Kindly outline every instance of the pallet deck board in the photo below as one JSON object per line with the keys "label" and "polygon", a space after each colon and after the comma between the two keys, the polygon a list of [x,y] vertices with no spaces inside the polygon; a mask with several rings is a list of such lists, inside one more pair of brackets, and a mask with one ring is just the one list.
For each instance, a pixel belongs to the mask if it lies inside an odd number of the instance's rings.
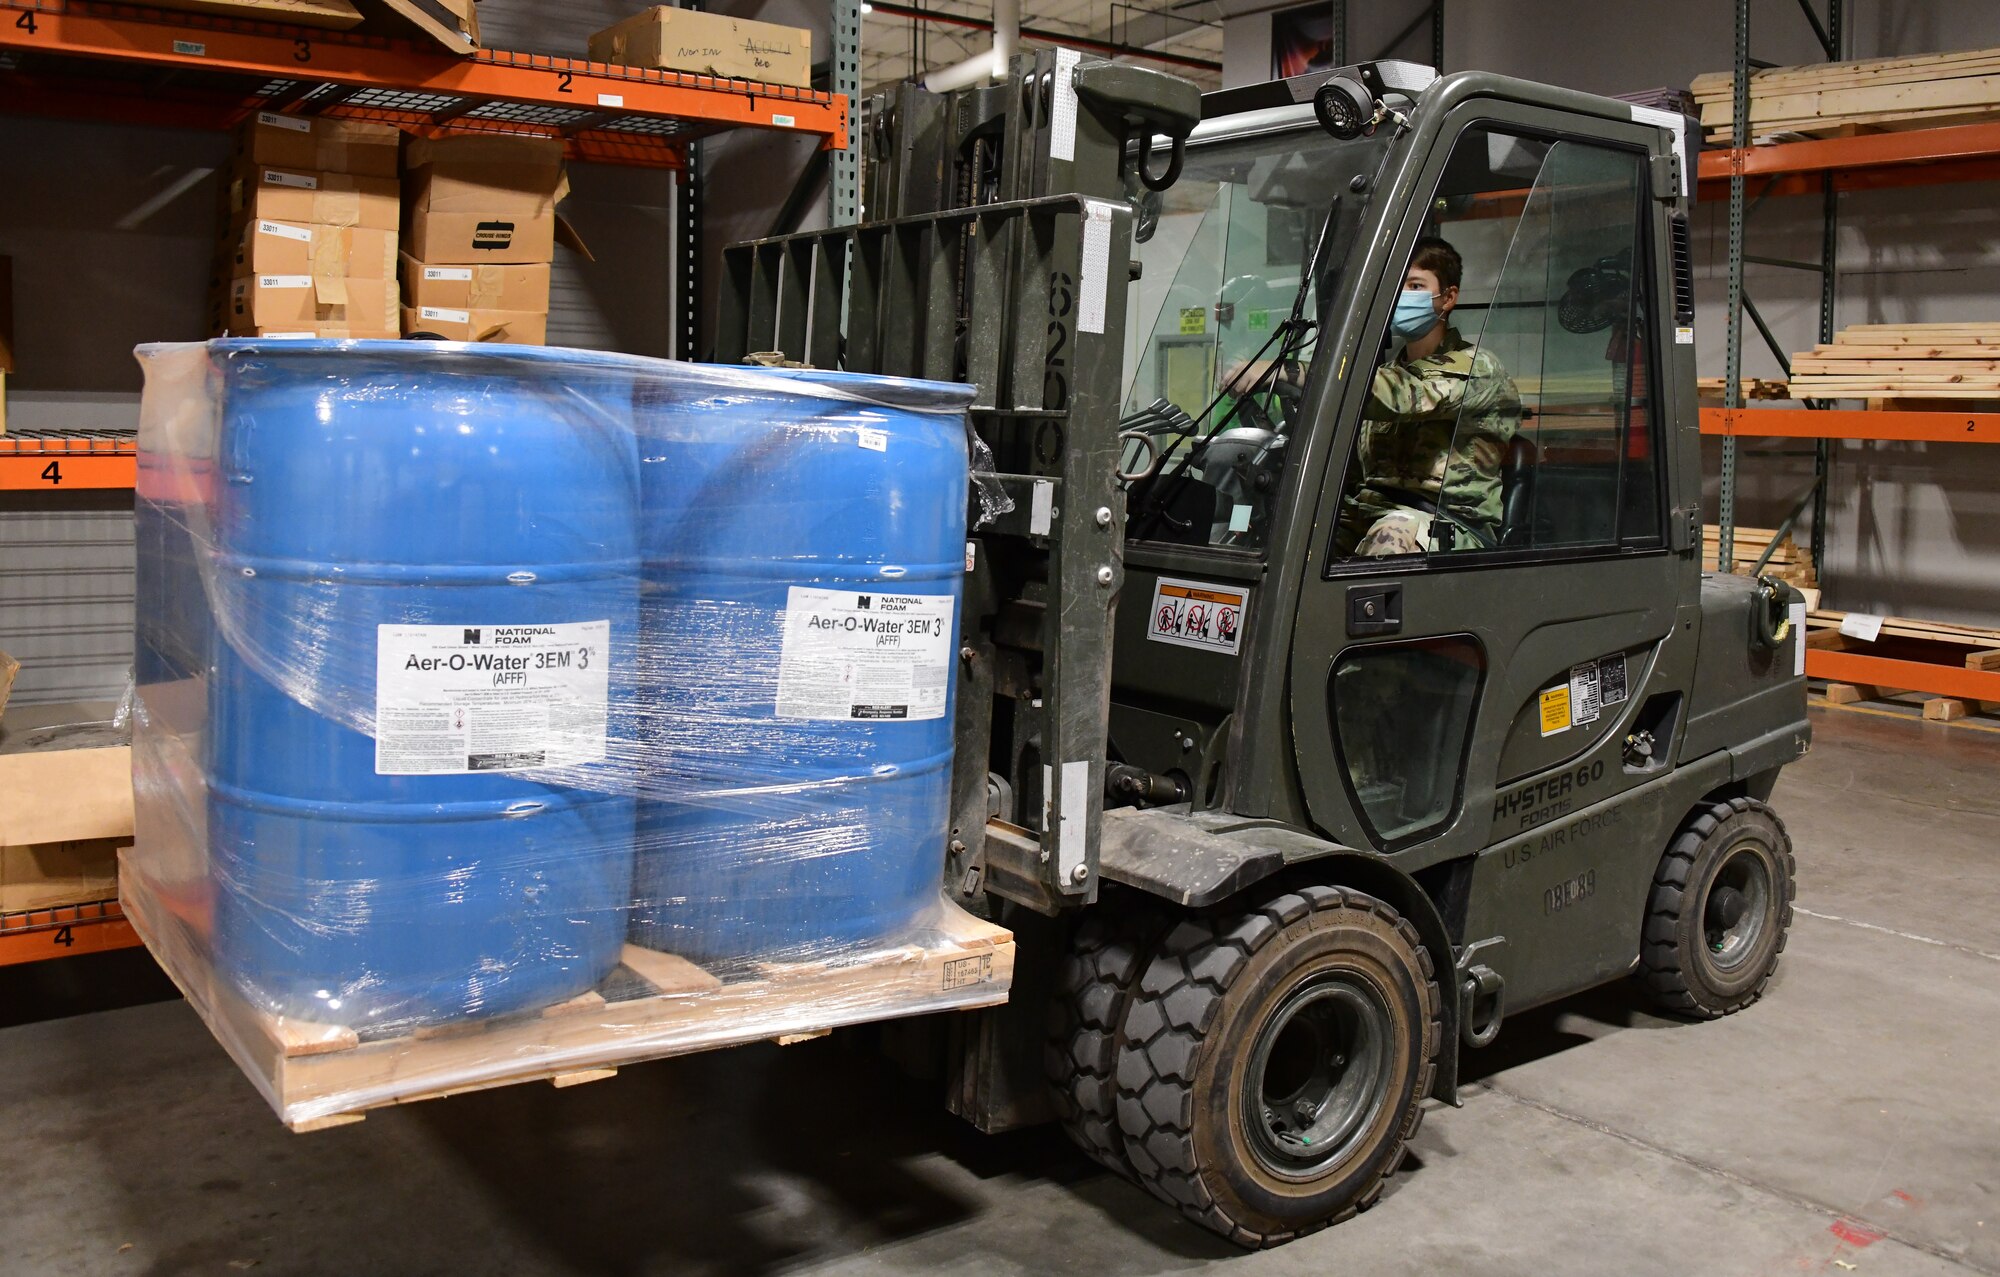
{"label": "pallet deck board", "polygon": [[625,1064],[770,1039],[817,1035],[839,1026],[1003,1003],[1011,987],[1014,958],[1013,934],[940,898],[936,912],[906,938],[874,948],[714,973],[677,955],[626,945],[617,971],[594,991],[544,1010],[379,1036],[274,1016],[253,1005],[208,961],[196,922],[133,866],[129,857],[121,864],[121,895],[142,939],[216,1037],[290,1128],[303,1131],[355,1120],[371,1109],[529,1081],[592,1080]]}

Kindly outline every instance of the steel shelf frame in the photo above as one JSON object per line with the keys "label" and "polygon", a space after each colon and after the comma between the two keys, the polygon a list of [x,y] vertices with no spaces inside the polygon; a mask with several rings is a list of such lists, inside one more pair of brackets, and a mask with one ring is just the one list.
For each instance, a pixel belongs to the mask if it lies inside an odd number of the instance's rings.
{"label": "steel shelf frame", "polygon": [[[574,159],[681,169],[693,139],[726,129],[751,128],[816,134],[829,150],[847,146],[848,99],[834,93],[500,50],[480,50],[464,57],[363,33],[318,30],[81,0],[0,0],[0,110],[225,127],[258,109],[379,120],[419,133],[498,131],[563,137]],[[154,80],[62,82],[75,77],[43,76],[34,63],[81,60],[155,70]],[[207,90],[175,82],[191,78],[209,81]]]}
{"label": "steel shelf frame", "polygon": [[[1753,172],[1772,171],[1757,166],[1772,163],[1751,147],[1750,73],[1753,66],[1766,66],[1750,57],[1751,0],[1735,0],[1731,147],[1719,160],[1726,166],[1728,197],[1725,411],[1742,410],[1741,382],[1743,321],[1747,315],[1789,378],[1790,362],[1746,291],[1744,278],[1746,221],[1757,203],[1747,201],[1747,180]],[[1831,164],[1818,166],[1823,215],[1820,259],[1816,262],[1764,262],[1816,272],[1820,277],[1819,342],[1833,340],[1836,297],[1839,194]],[[1718,562],[1733,563],[1738,445],[1735,433],[1724,437],[1721,467]],[[1799,0],[1800,8],[1829,62],[1840,62],[1845,45],[1846,0],[1825,0],[1826,17],[1823,23],[1810,0]],[[1812,544],[1813,562],[1823,562],[1825,552],[1825,515],[1832,444],[1821,437],[1815,441]]]}
{"label": "steel shelf frame", "polygon": [[142,942],[115,899],[81,904],[0,914],[0,966],[135,947]]}

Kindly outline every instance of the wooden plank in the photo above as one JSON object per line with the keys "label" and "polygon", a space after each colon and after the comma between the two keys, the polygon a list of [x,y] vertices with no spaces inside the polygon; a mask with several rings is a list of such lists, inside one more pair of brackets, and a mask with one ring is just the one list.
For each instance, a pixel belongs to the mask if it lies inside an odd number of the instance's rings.
{"label": "wooden plank", "polygon": [[617,1075],[619,1069],[607,1067],[581,1070],[553,1075],[549,1080],[555,1089],[562,1089],[608,1079]]}
{"label": "wooden plank", "polygon": [[1871,686],[1835,682],[1827,685],[1824,695],[1829,703],[1837,705],[1851,704],[1859,701],[1881,699],[1879,690]]}
{"label": "wooden plank", "polygon": [[650,984],[661,994],[673,995],[708,992],[720,987],[722,983],[718,977],[680,956],[627,943],[621,953],[621,963]]}
{"label": "wooden plank", "polygon": [[1964,718],[1968,714],[1967,705],[1964,700],[1947,697],[1938,697],[1926,701],[1923,706],[1923,716],[1927,721],[1949,722]]}

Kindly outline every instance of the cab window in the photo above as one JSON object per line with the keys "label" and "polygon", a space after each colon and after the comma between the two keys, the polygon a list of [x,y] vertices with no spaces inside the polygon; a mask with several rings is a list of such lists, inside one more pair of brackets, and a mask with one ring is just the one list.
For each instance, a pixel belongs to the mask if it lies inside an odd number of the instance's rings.
{"label": "cab window", "polygon": [[1657,431],[1648,389],[1653,334],[1648,330],[1645,175],[1640,153],[1571,139],[1556,140],[1479,127],[1460,135],[1405,268],[1345,474],[1332,560],[1515,557],[1656,547],[1661,536]]}

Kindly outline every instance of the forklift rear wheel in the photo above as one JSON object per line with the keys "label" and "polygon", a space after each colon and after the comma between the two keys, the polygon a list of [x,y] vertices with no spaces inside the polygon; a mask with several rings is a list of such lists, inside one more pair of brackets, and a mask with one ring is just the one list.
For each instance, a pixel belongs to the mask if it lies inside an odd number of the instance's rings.
{"label": "forklift rear wheel", "polygon": [[1117,1122],[1115,1072],[1122,1023],[1133,992],[1167,920],[1157,909],[1144,904],[1120,906],[1107,901],[1090,911],[1077,926],[1064,957],[1050,1005],[1043,1061],[1060,1123],[1075,1143],[1097,1162],[1129,1179],[1132,1175]]}
{"label": "forklift rear wheel", "polygon": [[1794,895],[1794,859],[1788,834],[1773,809],[1758,801],[1738,798],[1709,807],[1683,828],[1661,860],[1649,902],[1643,937],[1640,975],[1650,996],[1664,1008],[1698,1018],[1719,1018],[1756,1002],[1766,988],[1785,945]]}
{"label": "forklift rear wheel", "polygon": [[1374,1203],[1419,1123],[1442,1039],[1442,1002],[1432,961],[1414,928],[1384,902],[1355,891],[1317,884],[1282,892],[1243,912],[1182,920],[1165,936],[1143,974],[1125,1017],[1117,1074],[1117,1115],[1131,1169],[1152,1192],[1197,1222],[1248,1247],[1274,1245],[1349,1217]]}

